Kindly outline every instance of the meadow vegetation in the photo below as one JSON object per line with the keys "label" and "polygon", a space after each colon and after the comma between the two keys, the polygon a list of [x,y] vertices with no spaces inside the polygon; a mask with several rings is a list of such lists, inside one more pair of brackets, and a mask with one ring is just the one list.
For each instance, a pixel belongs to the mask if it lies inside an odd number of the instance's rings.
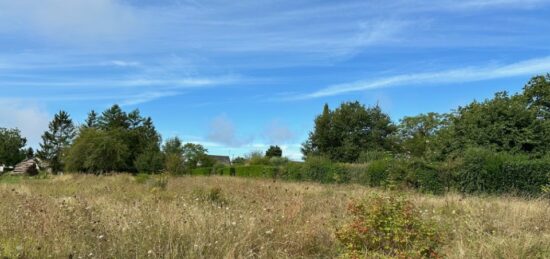
{"label": "meadow vegetation", "polygon": [[[42,172],[32,177],[0,175],[0,257],[14,258],[126,258],[130,257],[181,258],[259,257],[264,258],[388,258],[550,258],[550,144],[550,75],[533,77],[521,92],[512,95],[502,92],[482,102],[475,101],[446,114],[429,113],[403,118],[396,124],[379,106],[367,107],[358,102],[345,102],[333,110],[326,104],[314,122],[314,127],[302,147],[304,162],[290,161],[279,146],[273,145],[266,151],[254,151],[243,157],[234,158],[232,163],[220,156],[209,156],[207,148],[195,143],[185,143],[177,137],[163,140],[150,117],[143,117],[138,110],[126,112],[116,104],[99,114],[92,110],[82,126],[75,126],[68,113],[61,111],[51,121],[37,153],[51,173]],[[17,129],[0,128],[0,165],[11,166],[25,158],[34,158],[34,150],[24,148],[26,140]]]}
{"label": "meadow vegetation", "polygon": [[139,175],[121,174],[106,176],[67,174],[62,176],[36,177],[0,177],[0,257],[13,258],[230,258],[243,257],[280,258],[388,257],[503,258],[548,258],[550,254],[550,205],[546,199],[528,199],[509,196],[464,196],[453,193],[436,196],[414,192],[404,192],[352,184],[323,184],[307,182],[294,182],[222,176],[193,176]]}

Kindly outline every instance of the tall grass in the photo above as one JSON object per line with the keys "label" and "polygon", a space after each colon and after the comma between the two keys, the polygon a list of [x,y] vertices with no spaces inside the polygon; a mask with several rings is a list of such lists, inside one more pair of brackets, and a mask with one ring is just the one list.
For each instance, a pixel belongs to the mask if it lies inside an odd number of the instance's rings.
{"label": "tall grass", "polygon": [[[387,193],[383,190],[354,185],[327,185],[217,176],[208,177],[194,176],[159,178],[164,188],[146,183],[150,182],[130,175],[100,176],[84,175],[66,175],[42,179],[20,179],[0,182],[0,257],[55,258],[147,258],[225,258],[248,257],[275,258],[331,258],[339,256],[343,250],[334,233],[352,217],[346,212],[349,202],[360,200],[372,193]],[[458,195],[433,196],[410,192],[405,194],[421,211],[421,216],[440,225],[445,237],[440,253],[450,258],[550,258],[550,203],[543,199],[526,200],[512,197],[462,197]]]}

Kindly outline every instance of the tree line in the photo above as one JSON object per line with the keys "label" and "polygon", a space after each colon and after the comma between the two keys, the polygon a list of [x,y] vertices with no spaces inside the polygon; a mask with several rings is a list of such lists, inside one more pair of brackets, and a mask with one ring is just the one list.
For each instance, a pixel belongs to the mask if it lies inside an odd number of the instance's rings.
{"label": "tree line", "polygon": [[493,98],[482,101],[475,101],[446,114],[430,113],[402,118],[397,124],[390,119],[389,115],[383,112],[379,106],[367,107],[357,101],[343,103],[333,111],[326,104],[321,114],[316,117],[314,128],[301,150],[305,158],[312,156],[325,156],[335,161],[351,163],[365,161],[369,153],[384,152],[441,161],[463,155],[465,150],[472,147],[481,147],[500,152],[508,152],[514,154],[524,154],[534,158],[545,156],[550,150],[550,75],[533,77],[525,86],[522,92],[511,95],[506,92],[497,92]]}
{"label": "tree line", "polygon": [[[367,107],[358,102],[345,102],[332,111],[327,104],[315,119],[314,126],[307,140],[302,146],[302,152],[306,161],[329,161],[313,163],[312,170],[322,171],[322,181],[333,181],[332,178],[345,179],[350,177],[350,167],[334,167],[330,162],[353,164],[368,164],[361,170],[360,181],[367,182],[371,185],[402,184],[418,188],[439,192],[445,187],[467,192],[521,192],[536,193],[550,186],[550,74],[543,76],[535,76],[524,86],[521,92],[514,94],[499,92],[492,98],[481,101],[474,101],[469,104],[447,113],[430,113],[402,118],[398,123],[394,123],[387,114],[383,112],[379,106]],[[320,170],[325,164],[327,168]],[[352,167],[351,172],[358,168]]]}
{"label": "tree line", "polygon": [[[258,167],[259,173],[280,176],[290,179],[305,179],[326,182],[344,182],[355,181],[376,186],[396,183],[436,192],[446,188],[453,188],[468,192],[497,192],[519,190],[534,193],[550,183],[550,75],[532,77],[519,93],[498,92],[491,98],[481,101],[474,101],[448,113],[430,113],[404,117],[396,123],[378,106],[368,107],[357,101],[345,102],[332,110],[327,104],[313,122],[315,126],[302,146],[305,164],[290,163],[282,157],[282,150],[277,146],[271,146],[265,153],[252,152],[246,158],[240,157],[233,160],[235,165],[263,165],[273,167],[269,170]],[[92,110],[83,124],[77,128],[67,112],[61,111],[56,114],[43,135],[37,156],[49,162],[53,172],[65,171],[94,173],[117,172],[140,172],[149,173],[166,171],[177,174],[190,173],[197,167],[214,168],[216,163],[207,154],[207,149],[200,145],[191,143],[184,144],[179,138],[168,139],[163,142],[150,117],[143,117],[137,109],[127,113],[116,104],[99,114]],[[0,128],[0,164],[13,164],[33,155],[33,150],[24,148],[26,141],[17,129]]]}

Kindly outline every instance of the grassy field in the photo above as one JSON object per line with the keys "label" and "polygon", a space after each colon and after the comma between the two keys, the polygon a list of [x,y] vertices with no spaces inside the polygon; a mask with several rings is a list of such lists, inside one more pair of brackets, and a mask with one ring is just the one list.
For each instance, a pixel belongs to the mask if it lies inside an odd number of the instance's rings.
{"label": "grassy field", "polygon": [[[324,185],[308,183],[275,182],[268,180],[227,177],[134,177],[130,175],[102,176],[78,175],[64,175],[46,179],[10,178],[0,177],[0,258],[183,258],[241,258],[245,257],[276,258],[337,258],[344,249],[335,236],[336,230],[349,219],[347,208],[350,201],[360,199],[373,192],[383,193],[387,191],[355,185]],[[422,212],[422,217],[435,221],[444,238],[440,253],[447,258],[550,258],[550,202],[544,199],[530,200],[508,197],[463,197],[459,195],[431,196],[410,192],[405,194]]]}

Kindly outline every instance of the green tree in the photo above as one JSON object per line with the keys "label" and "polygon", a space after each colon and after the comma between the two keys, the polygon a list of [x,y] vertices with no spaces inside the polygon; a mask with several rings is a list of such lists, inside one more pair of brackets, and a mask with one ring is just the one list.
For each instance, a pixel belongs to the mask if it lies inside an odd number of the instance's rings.
{"label": "green tree", "polygon": [[421,157],[429,155],[437,150],[436,137],[440,130],[446,126],[447,126],[446,120],[446,116],[441,114],[430,112],[431,113],[416,115],[418,116],[404,117],[398,126],[398,133],[401,146],[404,152],[414,156]]}
{"label": "green tree", "polygon": [[[70,168],[81,171],[92,172],[108,172],[112,171],[125,172],[156,172],[161,170],[162,165],[163,155],[160,149],[161,137],[154,126],[152,119],[149,117],[143,117],[137,109],[128,113],[124,112],[118,105],[114,105],[98,116],[94,111],[90,112],[85,124],[81,129],[79,134],[75,142],[75,147],[70,149],[71,164]],[[105,141],[114,141],[112,147],[104,146]]]}
{"label": "green tree", "polygon": [[0,128],[0,165],[2,164],[9,165],[13,166],[21,161],[25,158],[25,153],[23,149],[27,141],[23,136],[22,138],[20,131],[17,129],[12,129]]}
{"label": "green tree", "polygon": [[265,156],[269,158],[274,157],[282,157],[283,152],[281,148],[278,146],[270,146],[268,150],[266,152]]}
{"label": "green tree", "polygon": [[164,166],[167,171],[173,174],[179,175],[185,173],[184,152],[183,144],[180,138],[175,137],[166,140],[165,144],[163,146],[163,150],[165,157]]}
{"label": "green tree", "polygon": [[93,110],[89,113],[88,112],[88,116],[85,122],[84,127],[90,128],[97,127],[98,125],[98,117],[97,113]]}
{"label": "green tree", "polygon": [[98,125],[101,129],[106,130],[110,130],[119,128],[124,129],[128,129],[130,125],[129,121],[128,116],[119,106],[115,104],[110,108],[104,111],[98,119]]}
{"label": "green tree", "polygon": [[153,145],[147,149],[137,157],[134,163],[136,168],[138,172],[143,173],[154,173],[158,172],[162,170],[164,166],[164,156],[158,147]]}
{"label": "green tree", "polygon": [[183,145],[183,144],[180,138],[176,137],[168,139],[167,139],[163,147],[163,152],[168,155],[169,154],[175,154],[183,157],[184,150]]}
{"label": "green tree", "polygon": [[38,156],[49,162],[50,165],[53,172],[56,173],[63,169],[64,165],[63,163],[64,157],[64,153],[74,139],[76,132],[73,122],[68,113],[64,111],[61,111],[55,115],[53,120],[49,124],[49,130],[43,133],[41,146],[38,152]]}
{"label": "green tree", "polygon": [[396,126],[391,121],[388,115],[384,113],[378,106],[368,108],[356,101],[342,103],[338,108],[331,112],[326,104],[324,108],[323,113],[316,118],[314,130],[310,134],[308,139],[303,145],[302,151],[305,157],[318,155],[326,156],[333,160],[343,162],[352,162],[356,161],[362,151],[371,150],[392,150],[394,147],[394,141],[391,137],[396,130]]}
{"label": "green tree", "polygon": [[306,141],[302,146],[302,152],[305,159],[309,156],[317,156],[321,154],[329,154],[332,146],[334,146],[334,139],[331,133],[332,129],[331,120],[332,122],[332,112],[327,104],[325,104],[321,115],[317,116],[314,122],[314,130],[309,133],[309,137]]}
{"label": "green tree", "polygon": [[124,132],[121,130],[106,131],[93,128],[81,129],[80,133],[67,153],[66,166],[67,170],[80,172],[99,173],[122,171],[129,167],[126,163],[129,154],[128,147],[124,141]]}
{"label": "green tree", "polygon": [[481,146],[499,151],[520,152],[530,152],[535,150],[543,144],[537,134],[533,127],[537,120],[537,116],[535,112],[527,108],[524,98],[520,95],[509,96],[506,92],[499,92],[491,99],[480,102],[474,102],[464,107],[460,107],[452,117],[452,129],[453,149],[464,150],[470,146]]}
{"label": "green tree", "polygon": [[535,76],[525,85],[523,94],[526,99],[526,103],[528,108],[532,109],[536,112],[539,119],[550,119],[550,74],[546,74],[545,76]]}
{"label": "green tree", "polygon": [[183,153],[184,163],[186,167],[191,170],[200,166],[203,167],[208,167],[213,165],[214,163],[207,155],[208,150],[201,145],[192,143],[188,143],[183,146]]}

